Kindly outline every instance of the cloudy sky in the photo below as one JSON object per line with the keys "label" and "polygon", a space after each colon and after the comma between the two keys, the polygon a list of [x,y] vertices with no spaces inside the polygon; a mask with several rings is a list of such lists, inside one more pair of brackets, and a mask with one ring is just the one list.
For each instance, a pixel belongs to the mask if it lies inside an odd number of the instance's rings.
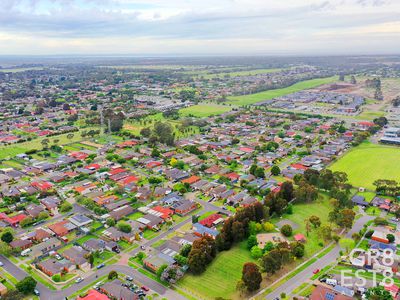
{"label": "cloudy sky", "polygon": [[183,55],[235,55],[239,54],[252,55],[378,54],[395,54],[400,52],[400,0],[202,0],[0,0],[0,54],[82,54]]}

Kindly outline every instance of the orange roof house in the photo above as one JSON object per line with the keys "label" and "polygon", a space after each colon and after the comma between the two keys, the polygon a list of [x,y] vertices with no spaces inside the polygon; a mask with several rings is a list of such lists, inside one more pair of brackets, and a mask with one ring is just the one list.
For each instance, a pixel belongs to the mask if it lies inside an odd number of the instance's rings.
{"label": "orange roof house", "polygon": [[191,184],[198,182],[201,178],[198,176],[194,175],[181,181],[182,183],[186,183]]}

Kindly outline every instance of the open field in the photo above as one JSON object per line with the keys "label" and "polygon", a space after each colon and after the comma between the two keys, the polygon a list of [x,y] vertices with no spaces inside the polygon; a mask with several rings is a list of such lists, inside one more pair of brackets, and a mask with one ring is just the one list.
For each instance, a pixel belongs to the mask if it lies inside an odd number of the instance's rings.
{"label": "open field", "polygon": [[302,81],[288,87],[279,89],[270,90],[258,93],[248,95],[228,97],[228,102],[237,105],[248,105],[282,96],[303,90],[313,88],[318,86],[336,81],[337,77],[336,76],[332,77],[324,78],[319,78],[310,80]]}
{"label": "open field", "polygon": [[232,110],[232,108],[228,106],[213,104],[200,104],[181,109],[179,112],[181,116],[187,116],[204,117],[208,117],[212,115],[216,115],[224,113]]}
{"label": "open field", "polygon": [[[316,201],[312,203],[293,204],[293,214],[289,215],[285,214],[282,219],[286,219],[297,224],[299,227],[293,230],[293,235],[300,233],[305,235],[307,240],[305,244],[305,258],[310,257],[323,248],[318,244],[322,241],[318,234],[318,230],[313,228],[308,237],[306,235],[306,226],[304,220],[308,218],[313,215],[317,215],[320,219],[322,224],[328,223],[328,214],[332,209],[327,196],[320,194],[323,198]],[[275,220],[280,221],[281,219]]]}
{"label": "open field", "polygon": [[369,142],[364,142],[359,146],[352,149],[330,167],[331,170],[336,171],[343,171],[348,174],[349,182],[353,185],[359,187],[363,187],[374,190],[373,182],[378,179],[387,179],[400,180],[400,173],[398,169],[398,163],[400,160],[400,148],[389,146],[373,144]]}
{"label": "open field", "polygon": [[208,266],[206,271],[202,274],[198,276],[187,274],[184,277],[177,285],[184,290],[189,291],[197,298],[206,299],[215,299],[216,297],[231,298],[236,290],[236,283],[241,277],[242,267],[245,262],[254,262],[250,255],[250,251],[246,250],[246,242],[242,242],[234,247],[230,250],[219,253],[212,263]]}

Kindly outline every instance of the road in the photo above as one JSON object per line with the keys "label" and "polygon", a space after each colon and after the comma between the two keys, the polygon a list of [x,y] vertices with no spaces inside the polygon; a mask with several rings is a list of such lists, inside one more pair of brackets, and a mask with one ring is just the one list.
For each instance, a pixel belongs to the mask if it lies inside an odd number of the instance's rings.
{"label": "road", "polygon": [[[295,276],[291,278],[279,287],[274,291],[266,296],[265,299],[270,300],[277,298],[279,298],[281,293],[288,293],[298,288],[301,284],[305,282],[314,275],[313,272],[316,269],[322,269],[328,265],[336,261],[339,256],[339,253],[341,249],[338,245],[331,250],[331,251],[311,265],[299,273]],[[367,222],[375,218],[371,216],[365,215],[358,219],[352,228],[346,235],[347,238],[351,238],[352,234],[360,231]],[[263,291],[261,291],[256,295],[261,295]]]}

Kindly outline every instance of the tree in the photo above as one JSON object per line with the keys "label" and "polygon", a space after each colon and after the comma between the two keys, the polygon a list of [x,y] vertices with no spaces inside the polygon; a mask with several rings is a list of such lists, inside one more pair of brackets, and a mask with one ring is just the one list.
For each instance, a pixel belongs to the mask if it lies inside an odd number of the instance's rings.
{"label": "tree", "polygon": [[163,264],[163,266],[162,264],[156,272],[157,277],[160,278],[161,278],[161,276],[164,271],[164,270],[168,268],[168,265],[167,264]]}
{"label": "tree", "polygon": [[259,245],[258,244],[258,243],[256,235],[250,235],[248,239],[247,240],[247,247],[249,250],[253,248],[253,246]]}
{"label": "tree", "polygon": [[115,226],[116,223],[115,219],[114,219],[110,217],[106,219],[106,225],[108,225],[110,227]]}
{"label": "tree", "polygon": [[328,225],[323,225],[319,228],[319,232],[322,238],[326,241],[328,241],[332,239],[332,228]]}
{"label": "tree", "polygon": [[274,165],[271,169],[271,174],[274,176],[276,176],[280,174],[281,172],[280,168],[278,166]]}
{"label": "tree", "polygon": [[288,224],[286,224],[281,227],[280,231],[283,235],[287,237],[291,236],[293,231],[292,227]]}
{"label": "tree", "polygon": [[383,286],[376,286],[378,287],[373,287],[368,289],[365,294],[367,300],[393,300],[393,298],[389,292],[385,290]]}
{"label": "tree", "polygon": [[205,271],[207,265],[212,262],[216,255],[216,241],[212,238],[208,236],[202,236],[201,238],[194,241],[192,245],[192,248],[189,254],[188,259],[188,265],[191,272],[195,274],[199,274]]}
{"label": "tree", "polygon": [[26,277],[20,281],[15,285],[17,290],[22,293],[26,295],[32,293],[36,287],[37,283],[31,276],[28,276]]}
{"label": "tree", "polygon": [[73,208],[72,204],[66,201],[62,203],[60,207],[60,212],[64,212],[62,213],[69,211],[73,209]]}
{"label": "tree", "polygon": [[248,292],[252,292],[259,289],[261,284],[262,278],[261,274],[257,265],[249,262],[244,264],[242,272],[242,280],[247,288]]}
{"label": "tree", "polygon": [[133,230],[132,229],[131,225],[124,221],[119,221],[117,224],[117,228],[121,231],[125,233],[129,233]]}
{"label": "tree", "polygon": [[145,137],[149,137],[151,134],[151,129],[148,127],[144,127],[146,128],[142,128],[140,132],[140,136],[141,135]]}
{"label": "tree", "polygon": [[263,225],[264,230],[268,232],[270,232],[274,230],[275,228],[275,227],[272,223],[268,222],[265,222]]}
{"label": "tree", "polygon": [[315,227],[314,228],[320,227],[321,223],[321,222],[320,218],[314,215],[311,215],[309,219],[311,224]]}
{"label": "tree", "polygon": [[6,243],[8,244],[13,241],[13,237],[14,238],[12,233],[8,231],[7,231],[1,236],[1,240]]}
{"label": "tree", "polygon": [[303,257],[305,253],[305,249],[304,244],[303,244],[299,242],[292,242],[290,245],[291,250],[292,254],[293,255],[298,258],[299,258]]}
{"label": "tree", "polygon": [[395,240],[395,236],[392,234],[387,234],[387,236],[386,237],[389,242],[389,243],[393,243]]}
{"label": "tree", "polygon": [[191,250],[192,246],[193,245],[187,244],[186,244],[181,248],[180,252],[180,256],[181,255],[185,257],[189,257],[188,256]]}
{"label": "tree", "polygon": [[282,183],[279,193],[282,198],[289,202],[290,201],[294,198],[294,188],[292,182],[288,181],[286,181]]}
{"label": "tree", "polygon": [[141,251],[139,252],[138,252],[136,256],[139,261],[142,262],[143,260],[146,256],[147,255],[143,252]]}
{"label": "tree", "polygon": [[256,245],[252,247],[250,251],[251,253],[251,257],[255,259],[257,259],[261,258],[263,254],[262,249],[261,249]]}
{"label": "tree", "polygon": [[108,275],[108,279],[111,280],[118,278],[118,274],[115,270],[111,270],[113,271],[110,271]]}
{"label": "tree", "polygon": [[349,229],[353,226],[353,222],[355,217],[355,213],[353,210],[349,209],[344,209],[339,212],[338,217],[336,221],[337,225]]}
{"label": "tree", "polygon": [[342,238],[341,240],[340,238],[339,244],[341,247],[342,248],[346,250],[346,253],[350,253],[349,252],[353,247],[354,249],[355,243],[353,239],[346,238]]}

